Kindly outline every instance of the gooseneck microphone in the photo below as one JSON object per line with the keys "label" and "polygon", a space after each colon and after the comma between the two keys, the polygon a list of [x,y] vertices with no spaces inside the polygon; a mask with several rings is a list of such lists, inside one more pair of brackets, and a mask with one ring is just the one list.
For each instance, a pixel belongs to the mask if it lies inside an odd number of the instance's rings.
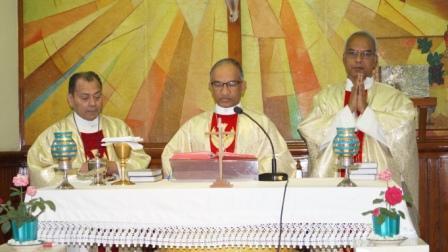
{"label": "gooseneck microphone", "polygon": [[234,108],[234,112],[238,114],[242,114],[249,118],[252,121],[259,127],[266,136],[271,146],[272,152],[272,171],[271,173],[267,173],[259,174],[259,181],[284,181],[288,179],[288,175],[285,173],[277,173],[277,164],[275,156],[274,146],[272,141],[270,137],[264,128],[254,119],[248,114],[244,112],[242,108],[235,106]]}

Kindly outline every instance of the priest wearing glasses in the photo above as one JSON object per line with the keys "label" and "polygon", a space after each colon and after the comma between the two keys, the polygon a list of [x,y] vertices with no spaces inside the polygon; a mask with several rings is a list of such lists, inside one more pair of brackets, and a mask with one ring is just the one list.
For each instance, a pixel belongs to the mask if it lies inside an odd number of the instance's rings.
{"label": "priest wearing glasses", "polygon": [[[54,169],[58,164],[53,159],[51,153],[51,145],[54,139],[54,132],[71,131],[78,150],[76,156],[73,160],[72,167],[79,168],[81,172],[87,171],[87,160],[93,158],[96,152],[101,157],[107,159],[107,173],[110,175],[118,173],[117,157],[112,145],[106,147],[101,145],[101,140],[105,137],[111,137],[132,136],[132,131],[122,120],[101,114],[103,102],[102,89],[102,83],[99,77],[94,71],[74,73],[69,80],[68,97],[68,102],[73,111],[68,116],[52,125],[40,134],[29,150],[27,157],[28,164],[30,171],[30,181],[32,185],[40,187],[59,184],[62,174],[56,173]],[[150,156],[142,150],[133,150],[127,164],[128,169],[139,169],[146,168],[150,161]]]}
{"label": "priest wearing glasses", "polygon": [[343,62],[347,76],[345,83],[337,84],[323,90],[313,98],[313,110],[299,125],[300,133],[306,140],[311,160],[311,177],[336,177],[335,166],[337,158],[331,143],[336,135],[336,127],[355,127],[360,143],[360,150],[354,157],[354,161],[358,163],[377,163],[378,172],[388,168],[392,171],[395,182],[402,183],[411,194],[415,207],[411,209],[414,219],[417,215],[416,208],[418,204],[418,157],[414,124],[416,115],[416,111],[411,100],[403,93],[389,85],[374,81],[374,72],[378,63],[377,46],[376,39],[369,33],[365,31],[354,32],[347,40],[343,56]]}
{"label": "priest wearing glasses", "polygon": [[[224,150],[222,151],[243,154],[252,154],[257,157],[259,165],[259,173],[266,173],[271,172],[272,162],[272,150],[268,139],[259,127],[245,115],[239,115],[233,111],[236,106],[241,107],[240,99],[246,90],[242,67],[239,62],[230,58],[226,58],[220,60],[213,65],[210,72],[210,81],[208,87],[215,102],[216,103],[214,109],[202,113],[192,118],[183,125],[172,138],[166,146],[162,154],[162,162],[164,177],[172,177],[172,170],[169,160],[174,153],[183,152],[187,152],[210,151],[216,154],[219,150],[219,137],[215,134],[205,134],[208,132],[218,132],[218,118],[220,118],[226,132],[233,132],[234,134],[225,135],[223,140]],[[292,157],[283,138],[272,121],[263,114],[244,109],[246,113],[255,119],[267,132],[272,139],[275,151],[279,172],[287,173],[291,177],[295,177],[296,169],[296,162]]]}

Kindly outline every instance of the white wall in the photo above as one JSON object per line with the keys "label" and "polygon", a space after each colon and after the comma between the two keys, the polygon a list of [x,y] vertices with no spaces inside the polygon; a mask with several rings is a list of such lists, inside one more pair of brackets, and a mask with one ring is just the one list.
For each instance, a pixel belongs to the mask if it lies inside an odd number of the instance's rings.
{"label": "white wall", "polygon": [[0,151],[15,151],[20,149],[19,122],[19,102],[18,100],[19,92],[18,85],[19,81],[18,72],[19,68],[18,63],[18,4],[16,0],[0,0],[0,81]]}

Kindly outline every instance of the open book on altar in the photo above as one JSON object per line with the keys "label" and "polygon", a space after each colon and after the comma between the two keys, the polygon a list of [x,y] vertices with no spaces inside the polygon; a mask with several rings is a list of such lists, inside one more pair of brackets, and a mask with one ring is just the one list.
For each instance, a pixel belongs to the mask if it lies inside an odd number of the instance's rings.
{"label": "open book on altar", "polygon": [[[175,153],[170,160],[173,173],[173,178],[177,180],[215,180],[218,175],[218,155],[211,152],[191,152],[187,153]],[[258,180],[258,161],[255,155],[249,154],[241,154],[225,152],[223,158],[223,178],[229,180]]]}

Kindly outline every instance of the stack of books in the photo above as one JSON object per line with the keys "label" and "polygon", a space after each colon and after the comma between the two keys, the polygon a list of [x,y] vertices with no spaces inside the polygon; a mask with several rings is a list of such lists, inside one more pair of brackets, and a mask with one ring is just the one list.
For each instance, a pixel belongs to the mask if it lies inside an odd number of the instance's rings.
{"label": "stack of books", "polygon": [[375,180],[377,176],[377,164],[375,163],[357,163],[354,165],[358,168],[351,169],[350,172],[350,178],[354,179],[367,180]]}
{"label": "stack of books", "polygon": [[136,183],[143,182],[154,182],[162,180],[162,173],[161,169],[142,169],[140,170],[131,170],[127,172],[129,180],[132,182]]}

